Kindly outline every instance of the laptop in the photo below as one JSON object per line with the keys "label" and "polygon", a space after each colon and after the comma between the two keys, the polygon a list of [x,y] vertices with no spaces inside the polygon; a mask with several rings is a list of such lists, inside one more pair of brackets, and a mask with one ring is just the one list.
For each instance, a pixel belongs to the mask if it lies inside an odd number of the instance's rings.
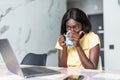
{"label": "laptop", "polygon": [[24,67],[20,67],[20,66],[15,55],[9,42],[8,39],[0,39],[0,52],[5,63],[9,71],[13,73],[23,77],[26,78],[35,77],[40,76],[44,76],[56,74],[59,74],[60,72],[55,70],[49,69],[46,67],[38,66]]}

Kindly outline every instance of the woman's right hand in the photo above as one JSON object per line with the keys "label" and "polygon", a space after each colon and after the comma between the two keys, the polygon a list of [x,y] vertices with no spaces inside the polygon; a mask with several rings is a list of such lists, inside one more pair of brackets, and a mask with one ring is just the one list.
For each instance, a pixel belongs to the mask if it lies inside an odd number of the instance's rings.
{"label": "woman's right hand", "polygon": [[65,41],[65,36],[64,35],[60,35],[59,39],[59,43],[61,47],[67,47]]}

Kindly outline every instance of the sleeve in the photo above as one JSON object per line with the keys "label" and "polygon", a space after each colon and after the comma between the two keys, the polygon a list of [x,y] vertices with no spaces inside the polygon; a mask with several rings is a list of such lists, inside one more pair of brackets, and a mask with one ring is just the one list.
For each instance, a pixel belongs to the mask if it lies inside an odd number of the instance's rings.
{"label": "sleeve", "polygon": [[55,48],[58,49],[62,50],[63,49],[60,45],[58,41],[57,42]]}
{"label": "sleeve", "polygon": [[98,44],[100,45],[98,46],[101,46],[99,36],[96,34],[91,34],[90,37],[90,41],[89,39],[90,43],[90,48],[92,48]]}

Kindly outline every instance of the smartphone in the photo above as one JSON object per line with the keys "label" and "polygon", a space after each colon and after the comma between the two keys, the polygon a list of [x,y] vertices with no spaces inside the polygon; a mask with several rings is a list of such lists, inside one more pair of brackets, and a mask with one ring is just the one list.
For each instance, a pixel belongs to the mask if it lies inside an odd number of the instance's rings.
{"label": "smartphone", "polygon": [[63,80],[83,80],[84,76],[82,75],[71,75],[67,77]]}

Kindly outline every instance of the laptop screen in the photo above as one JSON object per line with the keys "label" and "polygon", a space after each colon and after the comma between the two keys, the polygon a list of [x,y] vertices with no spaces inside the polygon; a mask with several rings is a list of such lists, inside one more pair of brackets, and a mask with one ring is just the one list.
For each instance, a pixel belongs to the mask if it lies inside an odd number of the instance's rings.
{"label": "laptop screen", "polygon": [[9,71],[14,72],[12,73],[18,74],[22,76],[23,76],[23,75],[20,68],[19,64],[15,55],[9,42],[8,39],[0,39],[0,52],[5,63]]}

